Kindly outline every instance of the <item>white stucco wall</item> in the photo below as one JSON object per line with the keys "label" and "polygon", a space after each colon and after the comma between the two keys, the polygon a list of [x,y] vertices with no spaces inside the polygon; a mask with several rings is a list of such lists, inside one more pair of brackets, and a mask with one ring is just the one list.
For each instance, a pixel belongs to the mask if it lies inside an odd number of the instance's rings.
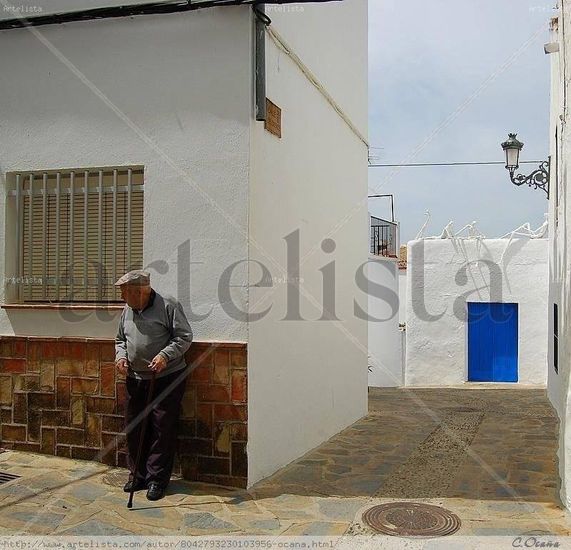
{"label": "white stucco wall", "polygon": [[546,321],[548,292],[548,239],[532,240],[524,238],[513,240],[508,247],[508,239],[488,239],[481,241],[461,239],[426,240],[412,241],[408,244],[408,271],[405,385],[448,385],[461,384],[467,381],[467,338],[466,301],[519,303],[519,341],[518,384],[545,384],[547,377],[547,325]]}
{"label": "white stucco wall", "polygon": [[[549,211],[550,232],[549,239],[549,269],[550,287],[548,319],[548,339],[549,347],[548,365],[548,396],[560,415],[565,410],[565,388],[562,377],[565,371],[565,367],[556,373],[554,369],[554,345],[553,341],[554,319],[553,304],[557,303],[561,309],[566,306],[562,289],[568,288],[565,271],[565,259],[564,252],[565,248],[566,214],[567,203],[565,190],[566,180],[556,177],[562,170],[566,170],[566,161],[560,153],[567,153],[567,148],[562,138],[563,134],[563,123],[559,117],[562,112],[562,105],[560,75],[560,53],[550,53],[551,69],[550,150],[552,168],[551,173]],[[559,355],[560,359],[565,359],[567,347],[561,334]],[[567,312],[560,310],[560,318],[567,319]],[[553,41],[557,40],[557,33],[553,32]]]}
{"label": "white stucco wall", "polygon": [[[223,268],[247,257],[247,235],[251,100],[251,13],[248,7],[211,9],[194,12],[86,22],[40,27],[36,30],[56,51],[52,51],[27,29],[0,32],[0,49],[8,54],[0,57],[0,72],[4,75],[0,103],[0,176],[3,184],[6,172],[15,171],[104,166],[145,165],[144,261],[147,266],[159,260],[168,261],[168,273],[159,275],[152,269],[154,286],[160,291],[177,296],[197,314],[211,313],[205,320],[192,322],[196,340],[247,340],[247,326],[230,318],[218,304],[217,284]],[[58,312],[0,311],[0,334],[20,333],[50,335],[111,336],[116,332],[117,313],[104,322],[92,314],[87,320],[71,325]],[[232,280],[234,300],[242,309],[247,310],[247,268],[241,264]],[[177,258],[177,247],[190,239],[191,279],[184,273],[189,259]],[[5,232],[4,223],[0,229],[0,273],[3,273]],[[85,0],[72,2],[74,10],[93,5]],[[0,193],[0,211],[5,212],[5,193]],[[61,2],[57,7],[69,8],[71,3]]]}
{"label": "white stucco wall", "polygon": [[369,373],[368,378],[368,385],[372,387],[395,387],[403,385],[403,369],[401,353],[401,332],[399,328],[399,273],[397,260],[370,255],[368,267],[369,293],[368,303],[370,320],[368,324]]}
{"label": "white stucco wall", "polygon": [[[551,68],[551,83],[550,142],[551,170],[549,212],[550,234],[550,252],[549,273],[550,287],[548,321],[549,364],[547,389],[549,398],[557,412],[560,422],[558,456],[559,472],[561,479],[561,501],[567,508],[571,508],[571,416],[570,391],[571,355],[571,303],[570,299],[571,285],[570,275],[571,263],[569,248],[571,229],[568,222],[571,211],[571,203],[568,198],[569,188],[568,170],[571,164],[571,150],[568,144],[568,129],[569,115],[566,100],[570,92],[569,81],[564,81],[569,69],[569,50],[571,46],[571,37],[563,35],[562,29],[571,26],[570,4],[566,1],[559,20],[559,32],[556,27],[553,32],[552,40],[560,45],[560,52],[550,54]],[[554,354],[553,335],[553,303],[559,304],[559,373],[555,372],[553,365]],[[558,137],[556,146],[555,133]]]}
{"label": "white stucco wall", "polygon": [[[369,238],[367,208],[367,148],[348,128],[289,58],[267,38],[267,96],[282,109],[282,139],[265,132],[263,123],[253,123],[250,225],[250,259],[264,263],[276,279],[272,288],[259,287],[260,269],[250,264],[250,310],[259,312],[271,305],[272,309],[263,320],[251,323],[249,330],[249,431],[248,454],[250,483],[263,478],[324,441],[365,414],[367,409],[367,322],[354,316],[354,298],[365,311],[368,297],[355,285],[355,272],[367,259]],[[363,0],[349,0],[330,4],[285,6],[281,9],[267,9],[275,27],[353,120],[363,134],[367,135],[367,3]],[[297,229],[299,233],[302,263],[300,310],[305,321],[283,320],[287,310],[285,277],[286,261],[285,237]],[[316,320],[322,316],[322,267],[335,260],[336,314],[339,321]],[[334,239],[336,247],[333,253],[323,252],[320,242],[327,237]]]}

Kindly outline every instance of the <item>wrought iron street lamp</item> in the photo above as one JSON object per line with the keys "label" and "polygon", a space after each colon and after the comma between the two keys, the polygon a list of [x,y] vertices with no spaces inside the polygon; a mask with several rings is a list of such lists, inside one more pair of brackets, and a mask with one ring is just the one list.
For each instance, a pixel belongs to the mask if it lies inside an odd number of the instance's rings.
{"label": "wrought iron street lamp", "polygon": [[537,169],[527,176],[515,173],[519,166],[519,155],[524,143],[518,140],[515,133],[510,133],[507,140],[501,144],[506,156],[506,168],[509,172],[512,183],[518,186],[526,184],[535,189],[541,189],[549,195],[549,161],[542,161]]}

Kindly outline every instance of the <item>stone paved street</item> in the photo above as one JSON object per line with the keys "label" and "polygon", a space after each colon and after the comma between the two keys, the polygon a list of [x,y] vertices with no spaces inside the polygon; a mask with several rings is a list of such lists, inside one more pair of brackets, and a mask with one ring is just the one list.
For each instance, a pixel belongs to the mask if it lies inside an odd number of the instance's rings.
{"label": "stone paved street", "polygon": [[446,389],[371,389],[368,415],[329,441],[247,491],[180,481],[171,482],[168,497],[156,503],[147,502],[142,491],[136,495],[134,510],[126,509],[126,496],[119,487],[126,478],[126,471],[95,463],[13,451],[0,452],[0,470],[23,476],[19,479],[0,486],[0,534],[58,534],[81,535],[146,534],[158,535],[205,534],[330,535],[370,533],[360,520],[363,511],[374,504],[406,499],[442,505],[456,513],[463,522],[458,535],[514,535],[538,530],[554,534],[571,534],[571,519],[559,505],[556,454],[558,422],[542,389]]}

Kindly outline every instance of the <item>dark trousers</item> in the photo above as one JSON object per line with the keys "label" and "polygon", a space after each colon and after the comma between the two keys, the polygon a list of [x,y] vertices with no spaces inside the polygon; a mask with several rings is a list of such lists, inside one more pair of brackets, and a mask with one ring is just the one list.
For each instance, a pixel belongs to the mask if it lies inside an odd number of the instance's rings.
{"label": "dark trousers", "polygon": [[138,472],[135,473],[135,463],[145,414],[141,414],[145,409],[151,380],[138,380],[130,376],[126,376],[127,401],[125,418],[126,422],[126,436],[128,452],[127,464],[131,474],[131,480],[134,476],[138,481],[158,482],[162,487],[166,487],[170,480],[176,447],[177,431],[177,426],[187,379],[190,369],[186,369],[155,379],[152,401],[159,398],[148,413],[147,427],[139,461]]}

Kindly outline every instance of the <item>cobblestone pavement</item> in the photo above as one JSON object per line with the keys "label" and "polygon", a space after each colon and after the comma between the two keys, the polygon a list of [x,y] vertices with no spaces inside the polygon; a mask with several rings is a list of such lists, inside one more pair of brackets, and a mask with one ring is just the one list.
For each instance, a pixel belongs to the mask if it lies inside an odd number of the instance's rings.
{"label": "cobblestone pavement", "polygon": [[126,471],[90,462],[12,451],[0,452],[0,469],[23,477],[0,486],[0,534],[122,535],[127,534],[172,535],[218,534],[307,535],[333,535],[370,533],[361,521],[362,511],[375,504],[405,499],[442,505],[456,513],[463,522],[459,535],[507,535],[538,531],[556,534],[571,534],[571,518],[559,505],[556,454],[558,422],[542,389],[371,389],[368,415],[330,440],[247,491],[173,480],[165,499],[152,503],[146,500],[143,492],[136,493],[134,509],[128,511],[121,487],[126,478]]}

